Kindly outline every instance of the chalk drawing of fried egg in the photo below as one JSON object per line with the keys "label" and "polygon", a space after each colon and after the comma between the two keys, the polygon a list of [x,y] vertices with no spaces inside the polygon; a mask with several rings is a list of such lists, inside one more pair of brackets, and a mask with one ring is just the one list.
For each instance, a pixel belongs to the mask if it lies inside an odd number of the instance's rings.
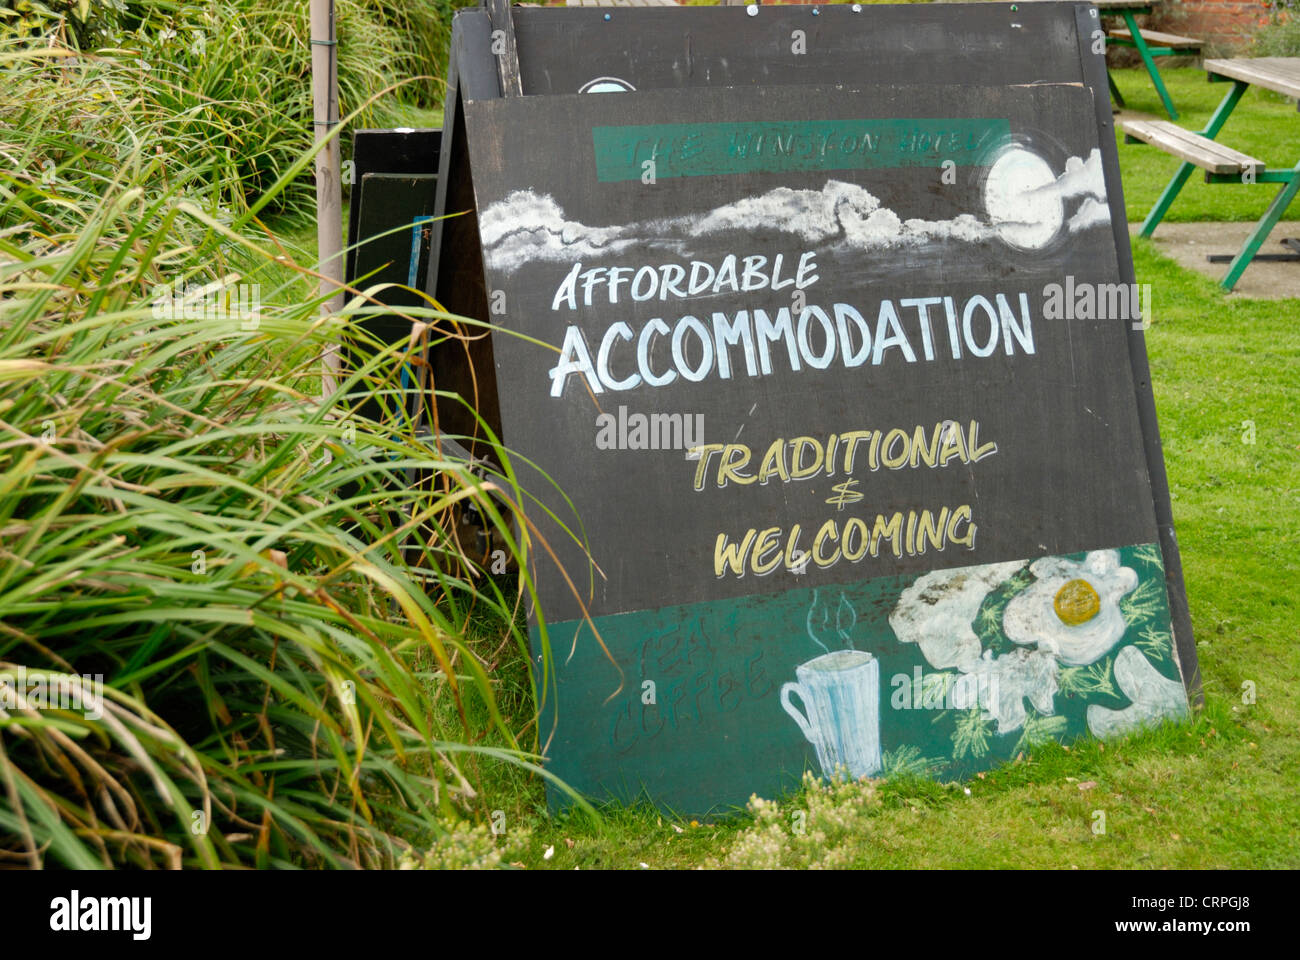
{"label": "chalk drawing of fried egg", "polygon": [[1065,665],[1080,666],[1095,662],[1108,652],[1123,636],[1127,625],[1119,606],[1120,599],[1137,587],[1138,578],[1135,570],[1120,565],[1118,552],[1113,550],[1090,552],[1081,563],[1058,557],[1040,558],[1029,567],[1037,579],[1032,585],[1009,602],[1003,616],[1003,628],[1008,638],[1018,644],[1031,645],[1052,653]]}

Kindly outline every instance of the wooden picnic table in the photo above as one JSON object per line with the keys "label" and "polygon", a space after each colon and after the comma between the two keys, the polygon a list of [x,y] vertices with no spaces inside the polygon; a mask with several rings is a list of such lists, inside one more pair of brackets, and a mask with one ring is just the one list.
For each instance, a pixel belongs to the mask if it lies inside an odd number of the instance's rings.
{"label": "wooden picnic table", "polygon": [[1203,63],[1211,81],[1238,81],[1263,87],[1290,97],[1300,98],[1300,57],[1264,57],[1256,58],[1212,59]]}
{"label": "wooden picnic table", "polygon": [[[1200,52],[1202,42],[1196,39],[1150,30],[1141,31],[1136,22],[1137,16],[1151,13],[1160,0],[1094,0],[1093,4],[1102,17],[1121,17],[1127,28],[1108,30],[1106,44],[1132,47],[1137,50],[1167,113],[1171,120],[1176,120],[1179,115],[1165,86],[1154,61],[1157,56],[1195,55]],[[1108,70],[1107,77],[1111,92],[1118,106],[1125,107],[1125,102]]]}
{"label": "wooden picnic table", "polygon": [[[1247,90],[1252,85],[1300,99],[1300,58],[1264,58],[1207,59],[1203,65],[1211,82],[1230,82],[1232,86],[1203,130],[1193,133],[1160,121],[1127,121],[1120,125],[1128,137],[1144,140],[1184,160],[1142,225],[1140,236],[1150,237],[1195,168],[1205,169],[1206,183],[1278,183],[1282,186],[1232,262],[1220,286],[1230,291],[1300,190],[1300,160],[1290,169],[1270,169],[1263,162],[1213,142]],[[1291,143],[1295,156],[1300,153],[1300,129],[1289,137],[1279,136],[1278,143]]]}

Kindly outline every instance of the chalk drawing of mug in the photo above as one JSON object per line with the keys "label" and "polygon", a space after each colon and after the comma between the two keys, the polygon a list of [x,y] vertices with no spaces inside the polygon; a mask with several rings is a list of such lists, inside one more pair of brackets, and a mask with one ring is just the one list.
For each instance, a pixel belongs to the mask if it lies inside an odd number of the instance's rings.
{"label": "chalk drawing of mug", "polygon": [[[796,667],[797,682],[787,682],[781,687],[780,704],[796,722],[809,742],[814,746],[825,778],[836,777],[836,765],[842,765],[853,779],[878,772],[882,768],[879,727],[879,661],[866,651],[840,650],[821,655]],[[791,694],[798,694],[805,710],[801,713],[791,701]]]}

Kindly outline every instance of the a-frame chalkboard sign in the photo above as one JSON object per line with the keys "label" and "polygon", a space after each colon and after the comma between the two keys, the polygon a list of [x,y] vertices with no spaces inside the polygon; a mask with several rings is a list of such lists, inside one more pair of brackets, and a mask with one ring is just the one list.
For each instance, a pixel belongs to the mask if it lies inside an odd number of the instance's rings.
{"label": "a-frame chalkboard sign", "polygon": [[[436,213],[449,215],[435,239],[428,288],[448,310],[499,324],[490,340],[430,358],[437,389],[476,391],[534,503],[528,515],[552,549],[532,551],[540,601],[529,622],[535,656],[545,634],[554,655],[547,670],[536,656],[547,763],[561,778],[591,796],[639,797],[691,814],[723,808],[794,785],[804,771],[865,777],[903,769],[959,777],[1054,739],[1112,735],[1185,714],[1199,687],[1128,242],[1096,10],[1085,3],[669,8],[477,8],[455,16]],[[472,436],[473,424],[449,405],[438,418],[443,429]]]}

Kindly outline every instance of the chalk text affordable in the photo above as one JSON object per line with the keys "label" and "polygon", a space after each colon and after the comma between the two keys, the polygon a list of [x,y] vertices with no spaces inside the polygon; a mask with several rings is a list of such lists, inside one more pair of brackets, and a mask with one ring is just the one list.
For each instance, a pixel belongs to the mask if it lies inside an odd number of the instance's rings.
{"label": "chalk text affordable", "polygon": [[593,393],[665,386],[678,380],[732,379],[742,369],[747,377],[769,376],[779,367],[825,369],[837,361],[850,368],[896,360],[911,363],[935,361],[941,354],[960,361],[964,356],[988,357],[997,352],[1035,354],[1029,293],[1025,291],[972,296],[960,302],[950,295],[880,300],[873,324],[855,305],[837,302],[827,307],[806,303],[803,291],[819,279],[812,253],[803,253],[796,274],[780,279],[780,255],[769,270],[766,256],[727,256],[717,268],[702,261],[658,267],[595,267],[584,270],[580,261],[571,269],[553,299],[552,310],[605,303],[596,293],[603,286],[610,304],[618,304],[624,288],[632,301],[755,292],[792,287],[791,305],[714,312],[706,320],[687,313],[672,324],[654,317],[635,330],[624,320],[609,325],[596,345],[576,323],[567,327],[559,361],[549,372],[551,397],[561,397],[570,377],[579,376]]}

